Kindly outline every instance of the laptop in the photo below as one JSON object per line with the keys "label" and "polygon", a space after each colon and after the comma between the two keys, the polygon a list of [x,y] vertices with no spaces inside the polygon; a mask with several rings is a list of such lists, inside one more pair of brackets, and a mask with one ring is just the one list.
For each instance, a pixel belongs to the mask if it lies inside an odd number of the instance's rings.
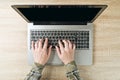
{"label": "laptop", "polygon": [[107,6],[108,5],[12,5],[12,6],[15,10],[16,11],[27,21],[28,33],[28,62],[30,65],[34,63],[33,56],[33,54],[31,50],[31,41],[36,41],[41,38],[48,38],[49,42],[48,45],[53,45],[52,52],[47,64],[50,65],[63,65],[62,61],[59,58],[57,54],[54,46],[57,45],[58,45],[58,40],[67,39],[69,40],[76,45],[75,58],[77,65],[92,65],[93,63],[93,50],[94,38],[93,40],[94,27],[93,23],[98,16],[104,11]]}

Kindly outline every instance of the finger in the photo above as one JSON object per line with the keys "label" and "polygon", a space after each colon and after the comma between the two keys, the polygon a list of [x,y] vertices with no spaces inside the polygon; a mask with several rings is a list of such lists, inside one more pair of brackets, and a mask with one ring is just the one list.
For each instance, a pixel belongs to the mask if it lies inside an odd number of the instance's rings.
{"label": "finger", "polygon": [[60,58],[61,54],[60,50],[56,45],[55,47],[58,55]]}
{"label": "finger", "polygon": [[48,50],[48,58],[49,58],[52,50],[52,46],[50,46]]}
{"label": "finger", "polygon": [[66,40],[62,40],[65,46],[65,48],[69,48],[67,47],[69,46],[67,41]]}
{"label": "finger", "polygon": [[73,45],[73,49],[74,51],[76,47],[74,43]]}
{"label": "finger", "polygon": [[31,46],[33,51],[35,49],[35,45],[33,40],[32,42],[32,45]]}
{"label": "finger", "polygon": [[42,48],[42,45],[43,39],[39,39],[39,48]]}
{"label": "finger", "polygon": [[36,41],[35,44],[35,49],[39,48],[38,47],[38,41]]}
{"label": "finger", "polygon": [[60,40],[57,42],[59,43],[60,51],[63,51],[64,49],[62,44]]}
{"label": "finger", "polygon": [[46,49],[47,49],[48,43],[48,38],[45,38],[45,40],[43,48]]}
{"label": "finger", "polygon": [[69,48],[73,49],[72,48],[72,42],[71,44],[70,40],[67,40],[69,45]]}

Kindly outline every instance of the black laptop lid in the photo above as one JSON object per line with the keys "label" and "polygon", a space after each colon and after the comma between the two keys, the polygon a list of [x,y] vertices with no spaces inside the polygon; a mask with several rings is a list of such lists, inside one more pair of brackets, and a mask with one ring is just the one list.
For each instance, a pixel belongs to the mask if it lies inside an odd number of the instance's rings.
{"label": "black laptop lid", "polygon": [[14,5],[12,6],[26,21],[32,23],[30,22],[37,23],[49,23],[53,24],[60,23],[74,23],[76,24],[89,23],[87,22],[91,23],[98,17],[107,6],[108,5]]}

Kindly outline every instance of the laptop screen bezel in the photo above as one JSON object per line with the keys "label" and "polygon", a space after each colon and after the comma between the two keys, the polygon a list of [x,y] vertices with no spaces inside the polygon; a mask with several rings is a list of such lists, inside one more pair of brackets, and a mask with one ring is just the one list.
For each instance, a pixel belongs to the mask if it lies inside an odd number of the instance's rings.
{"label": "laptop screen bezel", "polygon": [[[36,8],[40,6],[77,6],[81,7],[94,8],[101,8],[101,9],[91,21],[88,21],[88,23],[90,23],[94,22],[99,15],[106,9],[107,5],[12,5],[12,8],[16,10],[15,11],[19,12],[17,13],[19,14],[29,23],[30,23],[32,22],[28,20],[24,15],[25,14],[22,14],[18,8]],[[81,22],[80,21],[80,23],[81,23]]]}

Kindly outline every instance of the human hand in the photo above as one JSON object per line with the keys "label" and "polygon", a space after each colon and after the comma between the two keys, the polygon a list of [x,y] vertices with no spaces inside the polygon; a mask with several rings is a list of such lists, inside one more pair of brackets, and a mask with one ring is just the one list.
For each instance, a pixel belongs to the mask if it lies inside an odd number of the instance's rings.
{"label": "human hand", "polygon": [[51,50],[52,46],[51,46],[48,48],[47,49],[48,45],[48,39],[46,38],[44,43],[42,46],[43,40],[44,39],[40,39],[36,42],[34,43],[32,40],[32,48],[34,60],[35,63],[38,63],[44,65],[46,64],[50,56],[51,52]]}
{"label": "human hand", "polygon": [[[59,57],[63,61],[64,64],[67,64],[70,63],[71,61],[74,61],[75,44],[73,44],[69,40],[62,40],[64,44],[64,48],[63,45],[60,40],[58,42],[59,43],[59,47],[56,46],[56,51],[57,51]],[[59,48],[60,47],[60,48]]]}

